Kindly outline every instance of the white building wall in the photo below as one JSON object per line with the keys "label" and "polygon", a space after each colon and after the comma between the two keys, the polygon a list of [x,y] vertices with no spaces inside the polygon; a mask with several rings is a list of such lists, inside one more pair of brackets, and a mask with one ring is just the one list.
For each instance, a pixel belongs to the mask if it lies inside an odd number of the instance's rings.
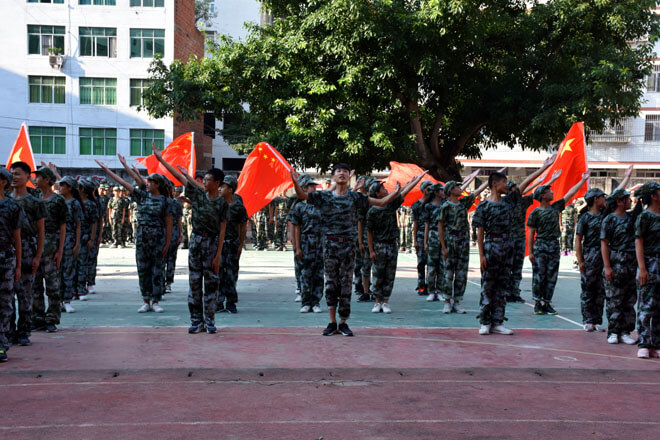
{"label": "white building wall", "polygon": [[[58,166],[77,168],[97,168],[94,158],[105,161],[113,168],[122,167],[115,156],[80,155],[78,135],[80,127],[117,128],[117,152],[130,157],[129,141],[131,128],[165,130],[165,146],[172,140],[172,119],[151,119],[146,113],[129,106],[130,90],[130,79],[148,78],[147,69],[152,59],[142,58],[130,58],[130,28],[165,29],[165,48],[164,61],[168,64],[174,59],[174,0],[165,0],[165,7],[129,7],[129,0],[117,0],[115,6],[79,5],[77,0],[65,0],[65,4],[28,3],[24,0],[4,0],[2,4],[3,25],[0,30],[0,91],[0,162],[4,162],[18,133],[18,129],[24,120],[29,125],[66,127],[66,154],[35,155],[35,160],[54,161]],[[65,62],[61,71],[50,67],[47,55],[28,55],[27,24],[65,26]],[[117,58],[80,56],[79,27],[104,27],[117,29]],[[111,106],[81,105],[79,97],[79,77],[117,78],[117,104]],[[28,103],[28,75],[66,77],[66,93],[65,104],[42,104]]]}

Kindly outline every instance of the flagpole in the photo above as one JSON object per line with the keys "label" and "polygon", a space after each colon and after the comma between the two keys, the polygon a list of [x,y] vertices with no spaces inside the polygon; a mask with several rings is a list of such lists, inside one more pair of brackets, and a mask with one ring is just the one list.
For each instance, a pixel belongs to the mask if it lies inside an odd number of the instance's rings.
{"label": "flagpole", "polygon": [[194,130],[193,132],[192,130],[191,150],[189,168],[189,174],[191,175],[193,179],[195,178],[196,170],[193,170],[193,158],[196,157],[195,144],[194,140],[195,134]]}

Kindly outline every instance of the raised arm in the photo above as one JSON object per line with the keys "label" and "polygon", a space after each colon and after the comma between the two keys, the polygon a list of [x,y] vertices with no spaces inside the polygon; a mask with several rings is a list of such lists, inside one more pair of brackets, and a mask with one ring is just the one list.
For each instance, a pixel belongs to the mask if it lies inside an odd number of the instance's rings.
{"label": "raised arm", "polygon": [[116,174],[107,167],[104,163],[100,161],[95,159],[95,162],[111,177],[118,183],[124,187],[131,194],[132,194],[134,190],[134,186],[130,184]]}
{"label": "raised arm", "polygon": [[584,184],[584,183],[588,181],[590,176],[590,170],[588,170],[582,175],[582,179],[564,195],[563,199],[566,204],[570,201],[577,192]]}
{"label": "raised arm", "polygon": [[139,185],[146,185],[146,183],[142,177],[138,169],[132,163],[131,167],[134,172],[134,174],[133,176],[136,181]]}
{"label": "raised arm", "polygon": [[399,185],[398,181],[393,191],[386,196],[380,199],[376,198],[368,197],[368,201],[370,205],[382,207],[385,206],[392,201],[395,197],[399,195],[401,188],[400,183]]}
{"label": "raised arm", "polygon": [[557,154],[556,153],[546,159],[543,164],[538,170],[531,174],[525,179],[523,181],[519,186],[520,194],[524,194],[528,186],[532,182],[537,178],[548,168],[553,164],[556,158]]}
{"label": "raised arm", "polygon": [[47,165],[44,161],[41,161],[41,165],[45,167],[47,167],[51,169],[55,175],[57,180],[61,180],[62,176],[59,173],[56,166],[51,162],[50,161]]}
{"label": "raised arm", "polygon": [[177,167],[180,173],[183,177],[183,179],[179,179],[176,175],[178,181],[183,182],[187,180],[190,184],[191,184],[203,191],[204,189],[204,185],[200,183],[191,176],[189,174],[186,168],[179,165]]}
{"label": "raised arm", "polygon": [[293,169],[290,172],[291,177],[297,197],[302,200],[307,200],[308,198],[308,194],[302,189],[298,183],[299,174]]}
{"label": "raised arm", "polygon": [[[469,185],[476,177],[481,170],[479,169],[478,169],[474,171],[464,179],[461,185],[461,191],[465,191]],[[500,172],[504,170],[504,168],[500,171]]]}
{"label": "raised arm", "polygon": [[[174,167],[164,160],[162,156],[162,152],[156,147],[155,143],[152,143],[152,151],[154,155],[163,166],[180,182],[184,182],[188,179]],[[196,182],[193,178],[192,181]]]}
{"label": "raised arm", "polygon": [[415,177],[402,188],[400,192],[401,197],[405,197],[421,180],[428,172],[429,171],[426,171],[421,174]]}
{"label": "raised arm", "polygon": [[627,169],[625,173],[624,178],[617,188],[615,189],[625,189],[625,188],[628,184],[631,178],[631,177],[634,167],[633,165],[630,165],[628,169]]}
{"label": "raised arm", "polygon": [[120,154],[116,154],[120,162],[128,174],[135,180],[136,184],[140,185],[142,180],[139,176],[139,173],[137,177],[136,178],[136,174],[133,169],[130,168],[127,164],[125,157]]}

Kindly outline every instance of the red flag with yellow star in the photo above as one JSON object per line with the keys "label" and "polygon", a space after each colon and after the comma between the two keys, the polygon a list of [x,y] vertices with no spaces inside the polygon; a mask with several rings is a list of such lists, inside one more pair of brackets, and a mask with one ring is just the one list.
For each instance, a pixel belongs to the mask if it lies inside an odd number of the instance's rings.
{"label": "red flag with yellow star", "polygon": [[[178,165],[182,166],[188,170],[190,174],[194,177],[194,171],[196,167],[196,158],[194,150],[193,136],[193,132],[188,132],[173,140],[162,152],[163,159],[174,167]],[[142,158],[135,159],[147,168],[148,174],[158,173],[163,175],[173,182],[175,186],[181,186],[185,184],[180,182],[160,163],[153,153],[152,155]]]}
{"label": "red flag with yellow star", "polygon": [[[23,122],[21,126],[16,140],[12,148],[8,159],[6,163],[6,168],[10,168],[11,164],[18,162],[24,162],[29,165],[32,171],[36,170],[34,157],[27,129],[25,122]],[[29,180],[27,185],[34,188],[34,186]]]}
{"label": "red flag with yellow star", "polygon": [[247,213],[250,217],[269,203],[276,197],[293,186],[290,175],[292,167],[280,153],[268,143],[260,142],[250,154],[246,160],[238,180],[237,193],[242,196]]}

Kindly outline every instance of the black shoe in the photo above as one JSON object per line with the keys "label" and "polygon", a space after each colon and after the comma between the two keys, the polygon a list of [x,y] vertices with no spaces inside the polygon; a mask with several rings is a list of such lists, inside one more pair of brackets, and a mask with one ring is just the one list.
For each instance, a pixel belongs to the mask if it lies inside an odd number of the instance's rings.
{"label": "black shoe", "polygon": [[544,304],[544,309],[545,313],[553,315],[557,315],[558,313],[551,305],[549,302]]}
{"label": "black shoe", "polygon": [[234,314],[238,313],[238,311],[235,304],[231,303],[228,303],[226,307],[226,310],[230,313]]}
{"label": "black shoe", "polygon": [[507,301],[510,302],[523,303],[526,301],[519,295],[511,295],[509,300]]}
{"label": "black shoe", "polygon": [[535,303],[534,310],[534,314],[538,315],[542,315],[546,313],[545,309],[539,300]]}
{"label": "black shoe", "polygon": [[17,339],[17,344],[20,346],[31,346],[32,344],[28,337],[26,336],[19,336]]}
{"label": "black shoe", "polygon": [[216,313],[228,312],[224,305],[224,303],[218,303],[216,307]]}
{"label": "black shoe", "polygon": [[209,334],[215,334],[217,331],[217,329],[213,322],[207,319],[205,322],[205,324],[206,332]]}
{"label": "black shoe", "polygon": [[9,361],[7,355],[6,350],[2,349],[0,349],[0,363]]}
{"label": "black shoe", "polygon": [[45,322],[37,321],[33,321],[31,325],[31,331],[42,331],[46,330],[46,324]]}
{"label": "black shoe", "polygon": [[191,325],[188,330],[188,333],[193,334],[199,333],[203,331],[204,329],[204,324],[200,321],[193,321]]}
{"label": "black shoe", "polygon": [[58,331],[57,327],[53,324],[46,324],[46,332],[50,333],[54,333]]}
{"label": "black shoe", "polygon": [[324,330],[322,334],[325,336],[330,336],[335,334],[339,331],[337,331],[338,327],[336,322],[334,322],[329,323],[325,330]]}
{"label": "black shoe", "polygon": [[371,301],[371,297],[368,293],[364,293],[360,295],[357,300],[359,302],[369,302]]}
{"label": "black shoe", "polygon": [[348,323],[340,323],[338,327],[339,332],[343,335],[346,336],[352,336],[354,335],[347,324]]}

